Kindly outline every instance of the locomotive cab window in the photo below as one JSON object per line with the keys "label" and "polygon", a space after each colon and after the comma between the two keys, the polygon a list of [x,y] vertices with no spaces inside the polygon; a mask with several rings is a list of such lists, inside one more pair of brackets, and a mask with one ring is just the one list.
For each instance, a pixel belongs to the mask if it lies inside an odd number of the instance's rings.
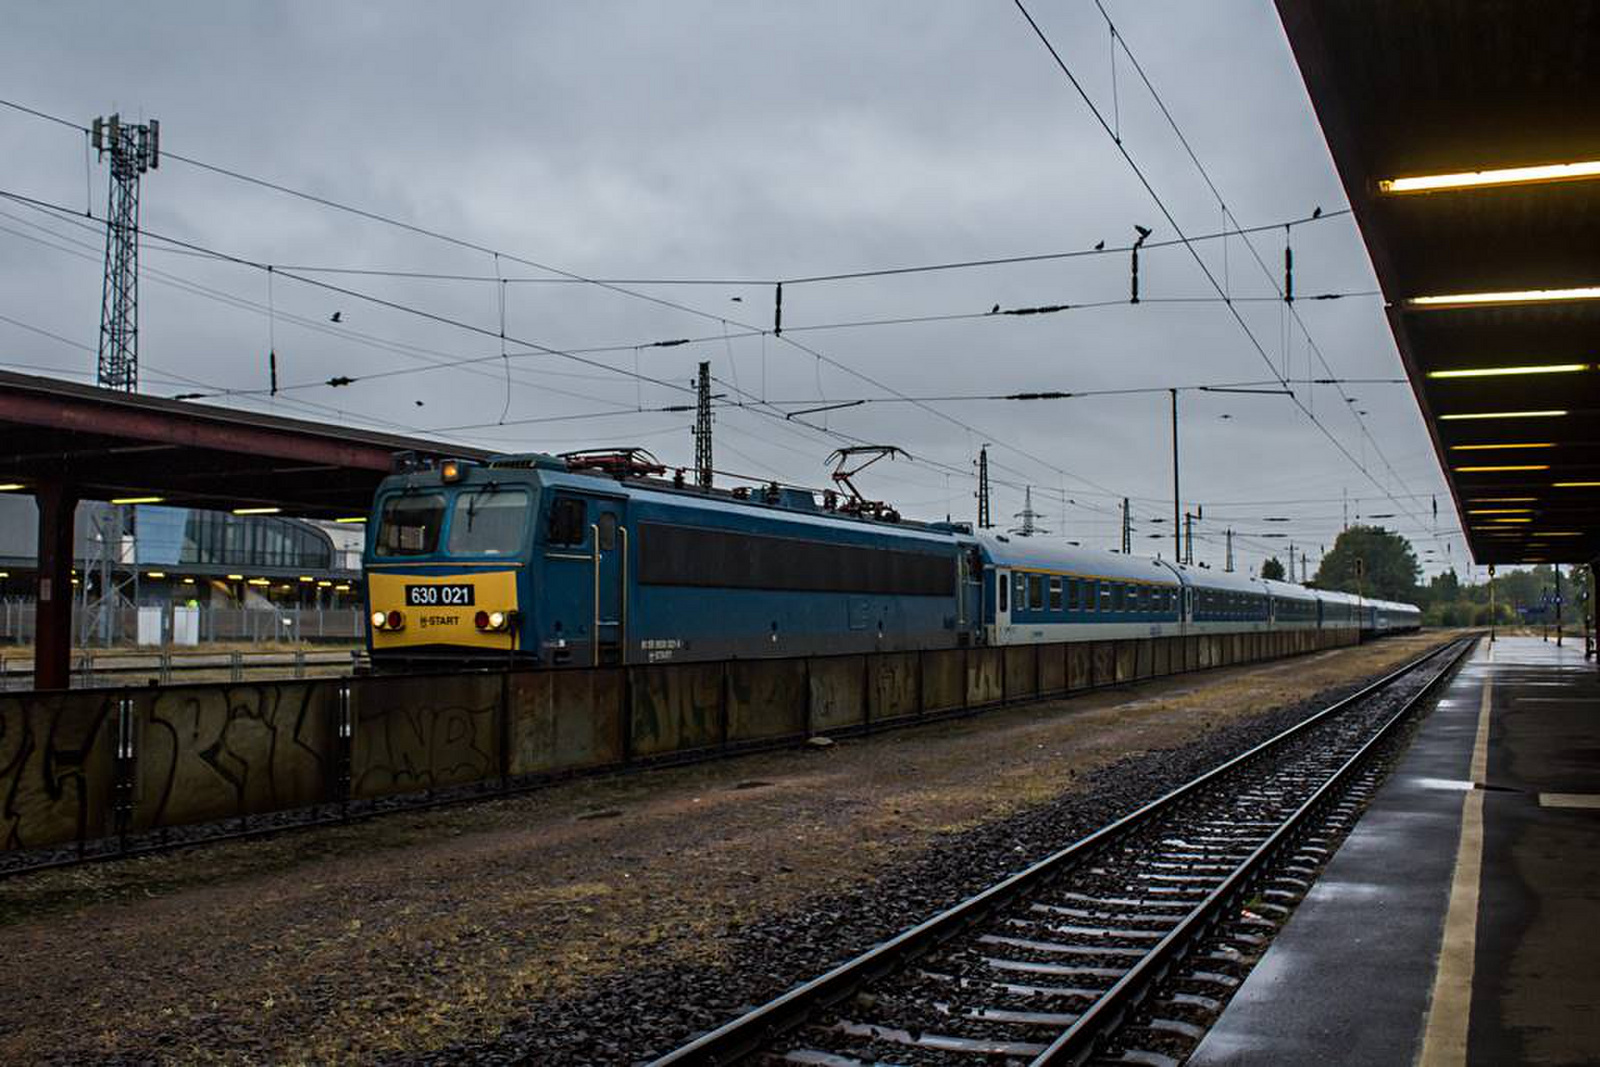
{"label": "locomotive cab window", "polygon": [[549,514],[546,539],[550,545],[582,545],[587,538],[587,505],[581,498],[559,497],[552,502]]}
{"label": "locomotive cab window", "polygon": [[392,496],[384,503],[374,552],[380,556],[428,555],[436,551],[445,512],[444,496],[437,494]]}
{"label": "locomotive cab window", "polygon": [[597,520],[599,545],[600,549],[604,551],[611,551],[616,547],[617,517],[613,512],[602,512]]}
{"label": "locomotive cab window", "polygon": [[500,489],[491,487],[463,492],[456,499],[452,509],[448,551],[455,555],[513,555],[519,551],[527,524],[530,501],[529,494],[523,489]]}
{"label": "locomotive cab window", "polygon": [[996,584],[997,604],[997,609],[1000,613],[1008,611],[1008,598],[1009,580],[1002,575],[1000,579]]}

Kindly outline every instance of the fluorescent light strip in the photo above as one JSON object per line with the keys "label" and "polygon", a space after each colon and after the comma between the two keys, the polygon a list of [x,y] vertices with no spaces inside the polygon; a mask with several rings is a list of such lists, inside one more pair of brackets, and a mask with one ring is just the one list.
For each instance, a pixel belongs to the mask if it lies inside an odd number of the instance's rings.
{"label": "fluorescent light strip", "polygon": [[1553,487],[1562,488],[1593,488],[1600,487],[1600,481],[1571,481],[1567,482],[1558,482],[1552,483]]}
{"label": "fluorescent light strip", "polygon": [[247,515],[263,515],[276,514],[280,512],[282,508],[276,507],[249,507],[245,508],[233,508],[231,514],[244,516]]}
{"label": "fluorescent light strip", "polygon": [[1453,445],[1449,447],[1453,451],[1469,451],[1507,449],[1540,449],[1557,447],[1554,442],[1535,442],[1531,443],[1510,443]]}
{"label": "fluorescent light strip", "polygon": [[1441,308],[1506,304],[1541,303],[1600,299],[1600,286],[1583,286],[1560,289],[1540,289],[1428,295],[1409,298],[1404,302],[1413,308]]}
{"label": "fluorescent light strip", "polygon": [[1420,193],[1521,184],[1559,182],[1600,177],[1600,161],[1582,161],[1570,163],[1547,164],[1385,179],[1378,182],[1380,192],[1392,194]]}
{"label": "fluorescent light strip", "polygon": [[1431,379],[1451,379],[1582,372],[1591,369],[1592,365],[1584,363],[1496,367],[1429,371],[1426,376]]}
{"label": "fluorescent light strip", "polygon": [[1541,410],[1464,413],[1446,414],[1438,416],[1439,421],[1457,421],[1508,418],[1531,418],[1562,417],[1568,414],[1567,410],[1550,409]]}
{"label": "fluorescent light strip", "polygon": [[1469,498],[1467,503],[1527,503],[1536,501],[1537,497],[1493,497],[1491,498],[1480,497],[1476,498]]}
{"label": "fluorescent light strip", "polygon": [[108,502],[114,505],[123,505],[156,504],[162,502],[164,498],[160,496],[145,496],[141,497],[131,497],[113,498]]}
{"label": "fluorescent light strip", "polygon": [[1467,514],[1472,515],[1515,514],[1526,514],[1531,513],[1534,509],[1526,508],[1489,508],[1487,509],[1469,509]]}
{"label": "fluorescent light strip", "polygon": [[1542,471],[1551,469],[1549,464],[1533,464],[1531,465],[1504,465],[1482,466],[1457,466],[1452,469],[1456,471],[1468,473],[1492,472]]}

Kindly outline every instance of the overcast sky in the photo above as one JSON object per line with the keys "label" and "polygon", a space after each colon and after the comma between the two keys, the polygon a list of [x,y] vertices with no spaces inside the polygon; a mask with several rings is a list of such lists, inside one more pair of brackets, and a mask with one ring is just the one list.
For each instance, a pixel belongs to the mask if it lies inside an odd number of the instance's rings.
{"label": "overcast sky", "polygon": [[[165,150],[421,226],[509,256],[474,251],[166,159],[142,184],[141,389],[153,395],[265,389],[272,349],[285,387],[349,375],[356,383],[207,400],[527,452],[638,443],[674,466],[693,462],[692,415],[638,410],[686,403],[697,362],[708,359],[727,405],[716,412],[716,467],[811,486],[828,484],[827,453],[850,438],[899,445],[915,458],[877,464],[859,483],[914,518],[974,517],[973,456],[990,443],[996,516],[1010,524],[1028,484],[1049,535],[1115,548],[1121,496],[1133,497],[1135,551],[1171,553],[1171,442],[1165,394],[1025,402],[870,403],[785,421],[777,413],[858,399],[1267,382],[1282,375],[1355,463],[1285,396],[1187,393],[1180,398],[1183,503],[1205,506],[1196,556],[1222,566],[1222,530],[1237,529],[1240,570],[1295,541],[1315,559],[1350,513],[1406,532],[1430,572],[1467,561],[1446,491],[1409,387],[1397,384],[1307,385],[1328,376],[1280,300],[1235,303],[1264,356],[1222,302],[1168,302],[1216,295],[1183,246],[1148,249],[1141,258],[1142,303],[1130,306],[1127,253],[990,268],[785,286],[783,338],[749,335],[772,325],[773,279],[1127,244],[1142,223],[1156,244],[1178,235],[1011,2],[618,2],[581,3],[14,4],[0,45],[0,97],[81,123],[106,113],[161,121]],[[1377,287],[1285,37],[1269,0],[1160,4],[1105,0],[1107,9],[1224,197],[1230,222],[1121,52],[1092,0],[1033,0],[1034,14],[1186,234],[1334,214],[1293,230],[1296,293],[1366,293]],[[104,229],[0,200],[0,315],[64,341],[0,320],[0,363],[78,381],[94,376]],[[107,176],[75,131],[0,107],[0,189],[104,215]],[[1335,375],[1350,379],[1404,378],[1377,296],[1294,305]],[[1265,273],[1239,238],[1194,245],[1233,297],[1272,297],[1282,280],[1284,230],[1253,236]],[[158,235],[275,266],[455,273],[490,280],[457,281],[303,272],[308,277],[480,328],[479,333],[246,267],[174,251]],[[804,326],[1103,301],[1122,303],[1050,314],[814,330]],[[733,280],[717,285],[574,285],[508,255],[589,278]],[[619,350],[563,357],[530,348]],[[709,339],[675,347],[632,347],[677,338]]]}

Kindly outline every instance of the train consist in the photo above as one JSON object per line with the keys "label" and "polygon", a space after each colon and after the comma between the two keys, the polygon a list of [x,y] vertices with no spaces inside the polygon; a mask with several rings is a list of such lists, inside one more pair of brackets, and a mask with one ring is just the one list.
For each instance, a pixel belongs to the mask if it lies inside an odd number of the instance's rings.
{"label": "train consist", "polygon": [[469,661],[582,666],[1294,630],[1359,630],[1373,635],[1419,627],[1417,607],[1029,538],[975,533],[965,523],[913,523],[859,501],[774,485],[753,489],[698,489],[633,451],[561,457],[537,454],[404,468],[384,481],[376,494],[366,549],[369,650],[376,669],[404,669]]}

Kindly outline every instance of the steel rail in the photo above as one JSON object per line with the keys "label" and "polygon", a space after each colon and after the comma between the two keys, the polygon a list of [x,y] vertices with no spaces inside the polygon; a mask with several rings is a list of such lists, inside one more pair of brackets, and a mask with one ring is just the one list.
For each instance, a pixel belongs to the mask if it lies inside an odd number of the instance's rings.
{"label": "steel rail", "polygon": [[1295,843],[1307,824],[1336,798],[1348,781],[1410,716],[1416,705],[1432,691],[1475,643],[1474,639],[1461,641],[1446,666],[1415,693],[1401,707],[1216,888],[1109,989],[1078,1017],[1077,1021],[1031,1062],[1033,1066],[1082,1063],[1096,1052],[1100,1043],[1120,1026],[1170,970],[1186,949],[1205,937],[1217,925],[1229,907],[1243,897],[1261,871]]}
{"label": "steel rail", "polygon": [[[841,1001],[867,985],[944,944],[1020,898],[1044,886],[1110,844],[1168,812],[1210,786],[1325,723],[1353,705],[1375,695],[1446,652],[1455,650],[1451,666],[1473,645],[1475,637],[1433,648],[1365,687],[1059,851],[800,986],[651,1062],[651,1067],[687,1064],[727,1064],[749,1056],[777,1037],[808,1022],[817,1012]],[[1119,988],[1130,990],[1148,981],[1153,972],[1146,967],[1139,982],[1129,982],[1127,976],[1099,999],[1103,1001]],[[1051,1045],[1035,1063],[1073,1062]],[[1176,944],[1171,934],[1158,945],[1163,961],[1172,959]],[[1074,1049],[1090,1034],[1081,1017],[1072,1029],[1081,1035],[1072,1039]],[[1448,666],[1399,713],[1404,714],[1449,670]],[[1132,992],[1118,993],[1119,1003]],[[1223,886],[1235,885],[1231,877]]]}

